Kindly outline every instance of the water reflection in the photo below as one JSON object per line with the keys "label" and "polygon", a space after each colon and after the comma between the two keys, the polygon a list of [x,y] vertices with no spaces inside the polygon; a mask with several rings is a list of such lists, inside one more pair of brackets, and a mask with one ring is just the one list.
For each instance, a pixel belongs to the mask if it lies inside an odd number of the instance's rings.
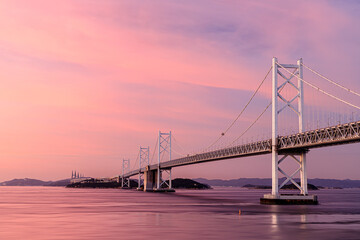
{"label": "water reflection", "polygon": [[271,225],[274,230],[277,231],[278,229],[278,215],[276,214],[271,214],[271,224],[273,225]]}
{"label": "water reflection", "polygon": [[[318,239],[341,238],[345,236],[353,239],[360,235],[360,209],[359,202],[351,202],[343,196],[343,202],[339,202],[338,192],[323,191],[326,195],[326,202],[318,206],[295,206],[259,205],[259,198],[264,192],[232,188],[227,188],[199,191],[179,191],[174,194],[153,194],[134,191],[127,191],[115,189],[79,189],[24,187],[0,187],[0,239],[114,239],[137,239],[152,238],[191,239],[287,239],[290,235],[294,239],[304,239],[311,238]],[[342,190],[350,193],[351,198],[360,197],[360,189],[355,190]]]}
{"label": "water reflection", "polygon": [[305,214],[301,214],[300,217],[300,222],[303,224],[300,226],[302,229],[306,229],[307,227],[307,223],[306,225],[307,221],[307,215]]}

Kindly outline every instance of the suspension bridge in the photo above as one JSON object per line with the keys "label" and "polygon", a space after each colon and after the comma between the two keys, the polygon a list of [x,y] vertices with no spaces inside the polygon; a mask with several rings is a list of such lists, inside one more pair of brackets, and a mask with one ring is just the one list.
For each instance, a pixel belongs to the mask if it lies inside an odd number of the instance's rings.
{"label": "suspension bridge", "polygon": [[[261,199],[261,203],[302,203],[317,204],[317,196],[308,194],[307,183],[307,154],[311,149],[335,145],[356,143],[360,141],[360,121],[353,115],[360,110],[358,98],[360,94],[353,90],[345,87],[337,82],[331,80],[304,64],[301,59],[295,64],[283,64],[278,62],[277,58],[273,58],[271,67],[264,78],[240,113],[224,132],[202,152],[189,154],[172,159],[172,131],[164,133],[160,131],[157,140],[157,163],[150,164],[150,147],[141,147],[136,161],[139,165],[136,169],[130,170],[130,159],[123,159],[122,173],[119,177],[122,187],[130,187],[130,178],[138,175],[138,189],[146,191],[172,191],[171,174],[171,168],[214,161],[258,155],[271,154],[272,191]],[[271,72],[271,101],[265,108],[238,137],[227,146],[213,149],[216,144],[228,135],[229,131],[241,117],[259,91]],[[315,129],[305,129],[305,110],[304,85],[317,94],[325,96],[327,102],[331,100],[340,104],[342,109],[350,109],[350,114],[344,116],[337,121],[330,121],[335,116],[332,110],[327,118],[319,116],[320,109],[315,109],[312,114],[318,125]],[[263,116],[271,106],[271,136],[266,139],[238,144],[238,142]],[[341,97],[303,78],[304,68],[347,94],[351,95],[355,100],[350,101],[345,97]],[[280,189],[288,183],[293,183],[299,190],[299,194],[282,194]],[[295,171],[289,173],[279,165],[287,159],[293,160],[297,165]],[[289,124],[296,124],[296,132],[291,134],[281,133],[279,129],[280,124]],[[279,116],[284,113],[286,109],[290,110],[293,118],[285,119],[285,123],[279,123]],[[285,176],[286,180],[279,185],[279,174]],[[319,119],[326,122],[328,126],[320,126]],[[298,176],[300,184],[295,181]],[[286,87],[291,88],[286,92]]]}

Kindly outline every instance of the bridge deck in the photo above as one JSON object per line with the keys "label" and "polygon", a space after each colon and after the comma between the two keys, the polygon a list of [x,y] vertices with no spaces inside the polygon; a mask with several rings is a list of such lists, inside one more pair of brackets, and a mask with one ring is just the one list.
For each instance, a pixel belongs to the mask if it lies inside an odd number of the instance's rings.
{"label": "bridge deck", "polygon": [[[280,153],[306,151],[312,148],[316,148],[334,145],[354,143],[360,141],[360,121],[313,130],[301,133],[278,137],[277,148]],[[233,158],[237,158],[256,155],[271,153],[271,139],[268,140],[255,142],[237,146],[217,150],[193,155],[184,157],[161,163],[160,164],[160,169],[166,169],[174,167],[183,166],[187,165]],[[147,169],[143,168],[125,174],[124,177],[128,177],[133,176],[145,171]],[[153,170],[158,169],[158,164],[148,165],[148,169]]]}

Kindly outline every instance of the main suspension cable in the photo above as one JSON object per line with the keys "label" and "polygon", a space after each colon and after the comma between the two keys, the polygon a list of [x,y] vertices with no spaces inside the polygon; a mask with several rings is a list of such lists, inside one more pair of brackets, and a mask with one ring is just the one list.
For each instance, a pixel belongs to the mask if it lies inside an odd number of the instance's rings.
{"label": "main suspension cable", "polygon": [[227,147],[231,146],[233,144],[249,131],[251,128],[262,116],[271,105],[272,103],[272,101],[270,101],[270,102],[262,112],[254,121],[247,129],[243,131],[241,135],[237,138],[230,144]]}
{"label": "main suspension cable", "polygon": [[[183,147],[179,144],[174,135],[173,133],[172,135],[172,139],[173,137],[174,143],[182,150],[180,151],[186,152]],[[174,152],[181,156],[185,156],[186,154],[175,151],[174,150],[174,148],[172,148],[172,152],[173,150]]]}
{"label": "main suspension cable", "polygon": [[260,84],[255,91],[247,103],[243,108],[239,114],[238,115],[224,132],[222,132],[220,136],[211,144],[206,148],[205,147],[205,151],[212,147],[213,146],[232,128],[235,123],[240,117],[246,109],[253,99],[265,81],[272,69],[272,67],[271,66],[269,70],[267,73],[264,78],[261,82]]}
{"label": "main suspension cable", "polygon": [[299,76],[292,73],[279,63],[277,61],[277,65],[279,66],[289,73],[295,77],[299,79],[306,84],[318,91],[330,97],[346,104],[353,107],[359,109],[360,111],[360,107],[358,106],[341,99],[341,98],[335,96],[327,92],[312,84],[299,77]]}
{"label": "main suspension cable", "polygon": [[[237,141],[250,130],[253,126],[263,115],[266,111],[271,105],[272,103],[272,99],[269,104],[266,107],[254,121],[250,126],[249,124],[249,127],[241,133],[239,137],[235,139],[232,143],[227,146],[228,147],[235,143]],[[285,85],[284,85],[279,89],[279,93],[284,89]]]}
{"label": "main suspension cable", "polygon": [[155,145],[153,149],[154,149],[153,152],[152,157],[149,164],[152,164],[153,162],[154,156],[158,146],[157,142],[158,144],[158,138],[156,138]]}
{"label": "main suspension cable", "polygon": [[315,74],[326,80],[331,83],[351,93],[355,95],[360,96],[360,94],[340,84],[335,82],[324,76],[318,72],[314,70],[302,63],[303,66]]}
{"label": "main suspension cable", "polygon": [[133,166],[130,170],[130,172],[134,170],[135,170],[136,164],[138,162],[140,154],[140,151],[139,151],[136,159],[133,165]]}

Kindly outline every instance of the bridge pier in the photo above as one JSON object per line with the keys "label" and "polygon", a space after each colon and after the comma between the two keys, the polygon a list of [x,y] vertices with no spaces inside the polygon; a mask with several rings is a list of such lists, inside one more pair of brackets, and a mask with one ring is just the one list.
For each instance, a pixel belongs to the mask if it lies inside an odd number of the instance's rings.
{"label": "bridge pier", "polygon": [[[304,110],[303,77],[302,59],[298,60],[296,65],[294,64],[279,64],[277,58],[273,58],[272,63],[272,137],[271,141],[272,161],[272,190],[271,194],[266,194],[259,201],[264,204],[317,204],[317,197],[308,195],[307,185],[306,162],[306,152],[309,151],[305,148],[296,152],[286,152],[286,150],[279,153],[278,131],[278,116],[284,108],[289,107],[298,116],[299,132],[300,133],[304,132],[304,125],[303,120]],[[294,160],[299,164],[299,168],[289,176],[284,170],[279,167],[279,164],[289,157]],[[282,195],[278,191],[290,181],[293,184],[300,190],[300,194]],[[290,101],[281,95],[281,89],[287,84],[291,85],[296,90],[296,94]],[[278,68],[289,68],[295,73],[289,77],[285,76]],[[279,186],[278,179],[278,174],[279,172],[285,176],[286,180]],[[294,181],[294,176],[300,173],[300,185]],[[278,109],[278,99],[280,99],[286,104],[280,109]],[[285,81],[279,86],[278,83],[278,75]],[[295,75],[297,79],[297,84],[295,84],[291,81]],[[279,160],[279,154],[283,156]],[[297,100],[297,107],[295,104],[295,100]]]}
{"label": "bridge pier", "polygon": [[[171,169],[169,170],[158,170],[160,169],[150,170],[148,166],[146,170],[144,173],[144,191],[147,192],[175,192],[175,190],[170,186],[172,186],[171,179]],[[163,172],[169,172],[170,170],[169,178],[168,182],[162,178]]]}
{"label": "bridge pier", "polygon": [[147,169],[144,173],[144,191],[153,191],[156,185],[157,171],[155,170],[151,170]]}
{"label": "bridge pier", "polygon": [[[164,133],[160,131],[159,130],[158,145],[158,160],[157,169],[152,171],[156,172],[154,173],[155,179],[151,179],[155,184],[156,182],[156,189],[153,185],[153,191],[160,192],[172,192],[176,191],[172,188],[171,171],[171,168],[162,169],[161,166],[161,161],[160,161],[163,156],[168,157],[168,160],[171,161],[171,131],[168,133]],[[169,180],[164,180],[163,175],[166,175],[167,173],[168,179]]]}
{"label": "bridge pier", "polygon": [[[280,159],[275,158],[275,162],[273,158],[273,165],[276,165],[277,170],[273,171],[272,178],[273,182],[271,194],[265,194],[263,198],[259,201],[264,204],[317,204],[317,197],[313,195],[308,195],[306,167],[306,156],[307,150],[301,150],[303,151],[282,153],[282,154]],[[279,165],[286,159],[291,159],[295,161],[299,166],[292,174],[287,174]],[[289,182],[296,186],[300,190],[300,194],[280,194],[279,190],[283,187]],[[286,178],[279,186],[278,182],[278,172],[282,173]],[[300,180],[300,185],[296,182],[294,178],[298,173]]]}

